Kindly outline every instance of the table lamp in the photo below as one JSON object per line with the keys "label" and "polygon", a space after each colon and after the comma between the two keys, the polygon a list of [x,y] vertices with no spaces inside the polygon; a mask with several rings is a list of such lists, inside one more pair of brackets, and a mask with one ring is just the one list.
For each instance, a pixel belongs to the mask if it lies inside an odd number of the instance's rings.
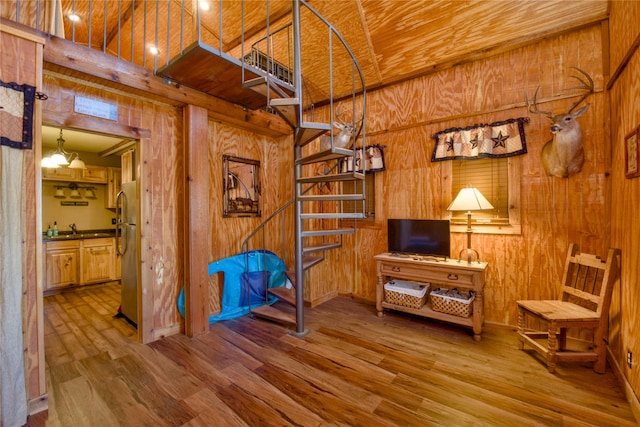
{"label": "table lamp", "polygon": [[479,255],[477,251],[471,248],[471,235],[473,231],[471,227],[471,211],[493,209],[493,207],[483,195],[475,188],[462,188],[456,197],[446,210],[451,211],[467,211],[467,248],[460,251],[459,255],[459,259],[462,259],[462,255],[466,250],[468,264],[471,263],[473,253],[475,253],[479,263]]}

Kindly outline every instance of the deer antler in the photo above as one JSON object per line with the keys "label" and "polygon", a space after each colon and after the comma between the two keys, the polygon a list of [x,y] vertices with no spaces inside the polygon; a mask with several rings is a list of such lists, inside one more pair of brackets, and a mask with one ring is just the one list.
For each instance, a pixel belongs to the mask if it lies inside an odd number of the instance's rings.
{"label": "deer antler", "polygon": [[[592,93],[594,92],[594,83],[589,74],[577,67],[571,67],[579,72],[583,76],[575,75],[569,76],[579,81],[580,85],[574,86],[564,89],[565,90],[576,90],[574,89],[584,90],[584,92],[580,99],[574,103],[571,107],[565,114],[570,113]],[[553,120],[554,113],[550,111],[543,111],[538,109],[537,102],[537,96],[539,89],[539,85],[534,93],[533,102],[529,101],[527,94],[525,92],[525,101],[529,112],[533,114],[544,114],[549,120]]]}
{"label": "deer antler", "polygon": [[[343,120],[343,116],[344,112],[343,109],[343,105],[339,105],[336,109],[335,114],[336,120],[339,122],[343,125],[348,124]],[[361,122],[362,122],[364,115],[362,112],[359,117],[353,121],[354,126],[357,126]]]}
{"label": "deer antler", "polygon": [[543,111],[538,109],[537,102],[537,95],[540,87],[538,86],[534,94],[533,98],[533,102],[529,102],[528,96],[525,92],[525,100],[527,107],[528,111],[532,114],[544,114],[551,121],[554,115],[553,112],[549,111]]}
{"label": "deer antler", "polygon": [[576,70],[584,76],[584,80],[582,77],[575,75],[571,75],[571,77],[579,81],[581,85],[568,88],[566,90],[581,89],[586,91],[578,101],[574,103],[567,113],[570,113],[592,93],[594,92],[594,84],[593,80],[589,75],[589,74],[577,67],[570,67]]}

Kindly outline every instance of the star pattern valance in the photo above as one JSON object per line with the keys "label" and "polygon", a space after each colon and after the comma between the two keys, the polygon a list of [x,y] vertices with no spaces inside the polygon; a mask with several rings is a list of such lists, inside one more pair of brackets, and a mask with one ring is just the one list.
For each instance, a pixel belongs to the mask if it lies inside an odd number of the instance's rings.
{"label": "star pattern valance", "polygon": [[441,131],[433,135],[435,142],[431,162],[456,159],[474,159],[486,157],[505,157],[525,154],[527,151],[523,124],[528,122],[529,118],[517,118],[488,124],[479,124],[464,128],[452,128]]}

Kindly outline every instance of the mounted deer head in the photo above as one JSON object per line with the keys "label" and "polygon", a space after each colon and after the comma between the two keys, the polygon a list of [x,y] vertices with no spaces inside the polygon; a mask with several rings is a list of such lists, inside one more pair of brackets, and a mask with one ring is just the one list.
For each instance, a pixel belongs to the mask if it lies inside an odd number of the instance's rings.
{"label": "mounted deer head", "polygon": [[[341,107],[337,107],[335,115],[337,120],[333,122],[333,126],[339,129],[341,131],[336,135],[334,135],[334,146],[338,148],[347,148],[351,146],[351,142],[355,135],[363,119],[363,115],[362,114],[355,120],[351,122],[347,122],[344,118],[344,112]],[[327,149],[331,146],[330,135],[322,137],[321,145],[322,149]]]}
{"label": "mounted deer head", "polygon": [[568,177],[581,171],[584,161],[584,153],[582,141],[582,128],[576,119],[587,111],[589,104],[587,104],[575,112],[573,110],[589,96],[594,90],[594,84],[592,79],[587,73],[576,67],[571,67],[579,72],[582,76],[571,75],[581,84],[567,89],[579,89],[584,92],[578,101],[574,103],[566,113],[556,115],[552,112],[539,110],[537,104],[538,86],[531,103],[525,93],[525,99],[529,113],[535,114],[544,114],[552,124],[550,129],[553,134],[553,139],[547,142],[543,147],[541,155],[542,165],[549,176]]}

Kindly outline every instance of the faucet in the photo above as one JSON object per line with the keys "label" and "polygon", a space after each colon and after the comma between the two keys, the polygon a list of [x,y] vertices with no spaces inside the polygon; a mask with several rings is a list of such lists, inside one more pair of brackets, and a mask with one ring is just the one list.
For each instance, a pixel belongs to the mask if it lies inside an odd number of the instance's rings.
{"label": "faucet", "polygon": [[71,230],[73,235],[77,234],[77,228],[75,223],[70,224],[69,226]]}

